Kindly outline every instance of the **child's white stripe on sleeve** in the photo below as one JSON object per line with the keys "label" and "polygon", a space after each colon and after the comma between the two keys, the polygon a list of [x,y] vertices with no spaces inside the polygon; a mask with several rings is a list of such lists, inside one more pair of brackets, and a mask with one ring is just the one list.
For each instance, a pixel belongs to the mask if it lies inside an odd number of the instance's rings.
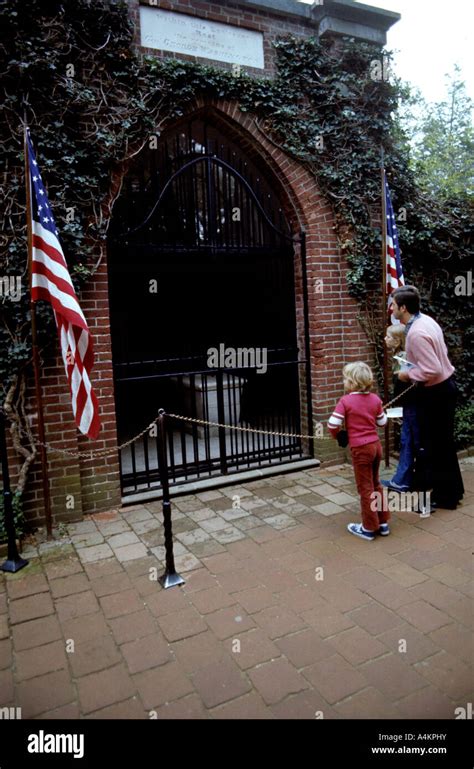
{"label": "child's white stripe on sleeve", "polygon": [[329,419],[328,421],[328,425],[334,427],[338,427],[342,425],[344,420],[342,416],[336,415],[336,413],[333,413]]}
{"label": "child's white stripe on sleeve", "polygon": [[384,411],[381,414],[377,416],[376,421],[378,426],[384,426],[387,422],[387,417]]}

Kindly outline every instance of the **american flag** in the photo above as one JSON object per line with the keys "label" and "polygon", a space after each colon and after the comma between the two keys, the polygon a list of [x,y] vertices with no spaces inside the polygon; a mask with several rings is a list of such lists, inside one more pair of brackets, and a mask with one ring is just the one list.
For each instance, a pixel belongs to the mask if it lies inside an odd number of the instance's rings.
{"label": "american flag", "polygon": [[[396,222],[387,180],[384,174],[385,182],[385,194],[386,228],[385,236],[386,248],[386,292],[388,299],[389,312],[391,317],[391,294],[395,289],[405,285],[401,260]],[[392,323],[397,322],[392,317]]]}
{"label": "american flag", "polygon": [[98,405],[89,377],[94,362],[92,337],[75,293],[66,262],[58,237],[58,232],[39,170],[30,138],[27,131],[27,145],[29,162],[31,201],[32,257],[31,278],[31,297],[34,302],[40,299],[51,302],[57,327],[62,356],[71,392],[73,413],[77,427],[84,434],[93,439],[97,438],[100,428]]}

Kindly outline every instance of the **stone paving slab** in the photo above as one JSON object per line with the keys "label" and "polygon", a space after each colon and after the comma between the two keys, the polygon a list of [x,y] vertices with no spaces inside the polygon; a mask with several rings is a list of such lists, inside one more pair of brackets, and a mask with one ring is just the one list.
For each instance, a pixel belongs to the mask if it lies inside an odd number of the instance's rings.
{"label": "stone paving slab", "polygon": [[453,719],[455,708],[473,701],[472,586],[472,545],[474,506],[474,462],[462,461],[466,490],[464,502],[456,511],[439,510],[426,520],[411,512],[393,513],[391,536],[367,543],[347,534],[346,523],[358,519],[358,499],[350,466],[296,472],[172,499],[176,566],[186,580],[184,586],[163,590],[156,579],[163,572],[165,556],[160,501],[102,513],[68,525],[66,534],[23,552],[31,564],[16,574],[0,574],[0,707],[22,707],[22,718],[175,719],[388,718]]}

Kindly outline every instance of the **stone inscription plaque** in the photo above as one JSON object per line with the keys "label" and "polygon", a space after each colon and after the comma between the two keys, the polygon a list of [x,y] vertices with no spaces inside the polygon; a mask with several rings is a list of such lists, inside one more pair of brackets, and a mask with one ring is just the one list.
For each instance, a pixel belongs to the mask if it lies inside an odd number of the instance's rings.
{"label": "stone inscription plaque", "polygon": [[222,62],[233,63],[256,68],[264,69],[263,33],[218,22],[210,21],[187,15],[156,8],[140,6],[141,45],[145,47],[195,56]]}

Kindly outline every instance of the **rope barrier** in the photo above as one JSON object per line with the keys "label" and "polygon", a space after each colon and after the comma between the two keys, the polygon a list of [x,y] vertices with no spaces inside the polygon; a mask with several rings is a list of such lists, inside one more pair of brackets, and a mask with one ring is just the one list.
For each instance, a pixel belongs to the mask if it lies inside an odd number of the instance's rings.
{"label": "rope barrier", "polygon": [[329,436],[321,436],[293,433],[288,433],[273,431],[267,431],[254,428],[248,428],[235,425],[229,425],[222,423],[207,421],[185,416],[172,414],[166,414],[168,417],[194,423],[219,427],[244,432],[274,436],[300,438],[312,440],[330,440]]}
{"label": "rope barrier", "polygon": [[[265,435],[282,437],[297,438],[316,441],[325,440],[332,440],[331,436],[321,436],[305,434],[290,433],[274,431],[269,431],[253,428],[239,426],[204,420],[183,415],[169,414],[165,412],[164,415],[174,419],[198,424],[218,427],[230,430]],[[100,450],[91,450],[80,452],[76,452],[51,446],[50,444],[37,441],[37,445],[42,445],[49,451],[58,453],[75,458],[97,458],[115,455],[118,450],[122,450],[137,441],[155,425],[159,418],[159,414],[151,423],[135,436],[127,441],[112,449]],[[384,409],[388,408],[402,397],[417,384],[415,383],[387,403],[382,405]],[[28,435],[20,426],[19,430],[24,436],[28,437]]]}
{"label": "rope barrier", "polygon": [[401,398],[405,396],[407,392],[408,392],[412,389],[417,386],[418,382],[415,382],[412,384],[398,395],[391,400],[386,404],[383,404],[382,408],[385,409],[389,408],[392,404],[396,402]]}
{"label": "rope barrier", "polygon": [[[220,427],[240,431],[273,436],[290,437],[312,440],[333,440],[328,436],[321,436],[304,434],[277,432],[279,431],[267,431],[258,429],[242,427],[235,425],[229,425],[217,422],[208,421],[181,415],[170,414],[166,414],[168,417],[180,420],[199,424]],[[415,383],[387,403],[382,406],[385,409],[389,407],[403,396],[411,389],[417,385]]]}
{"label": "rope barrier", "polygon": [[[159,418],[158,415],[150,424],[134,437],[120,445],[113,448],[114,449],[100,450],[96,450],[92,449],[84,452],[74,452],[66,449],[62,449],[52,446],[48,443],[42,443],[37,440],[35,445],[41,445],[48,449],[49,451],[59,453],[76,458],[83,457],[92,459],[96,457],[102,457],[115,455],[117,451],[125,448],[135,442],[152,428]],[[19,431],[26,437],[29,437],[25,430],[18,426]]]}

